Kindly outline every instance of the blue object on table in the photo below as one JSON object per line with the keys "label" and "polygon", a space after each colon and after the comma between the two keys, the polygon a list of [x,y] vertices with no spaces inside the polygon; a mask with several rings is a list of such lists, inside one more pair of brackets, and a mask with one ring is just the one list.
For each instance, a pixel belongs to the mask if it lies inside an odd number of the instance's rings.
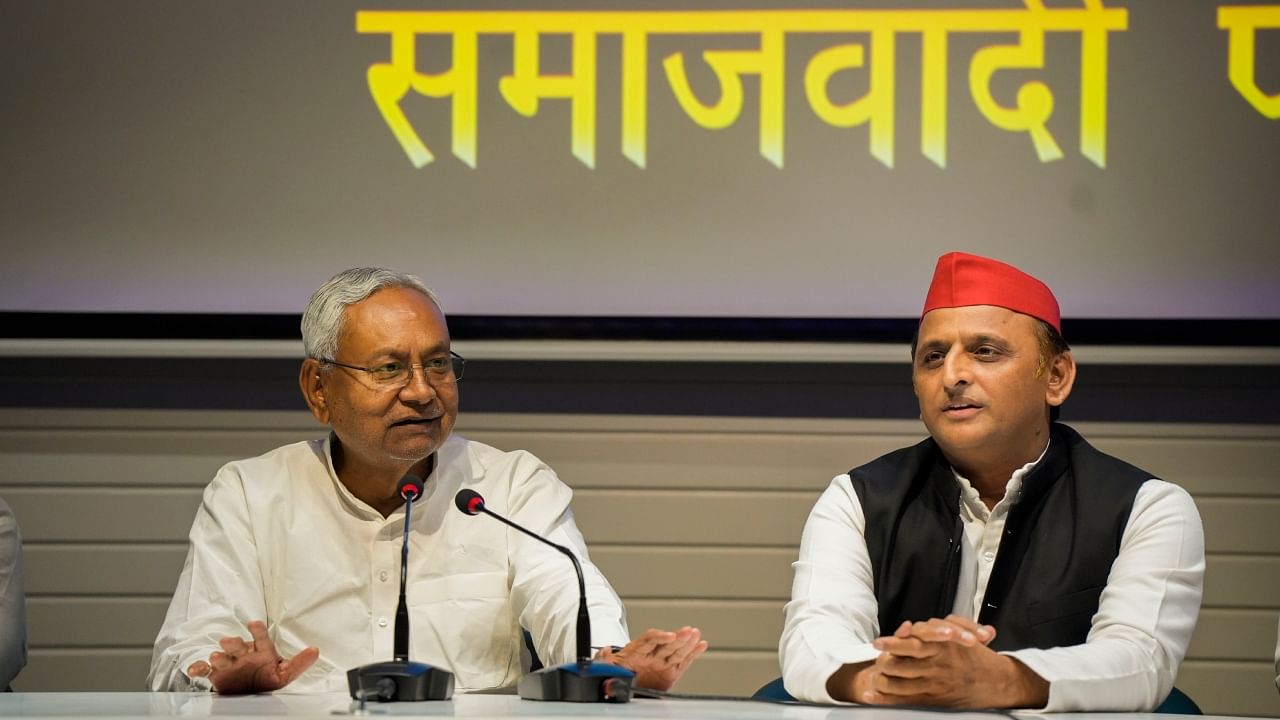
{"label": "blue object on table", "polygon": [[1162,703],[1155,709],[1155,713],[1194,715],[1203,715],[1202,709],[1187,695],[1175,686]]}
{"label": "blue object on table", "polygon": [[779,677],[767,683],[756,691],[751,697],[756,700],[779,702],[795,701],[795,698],[786,691],[782,677]]}

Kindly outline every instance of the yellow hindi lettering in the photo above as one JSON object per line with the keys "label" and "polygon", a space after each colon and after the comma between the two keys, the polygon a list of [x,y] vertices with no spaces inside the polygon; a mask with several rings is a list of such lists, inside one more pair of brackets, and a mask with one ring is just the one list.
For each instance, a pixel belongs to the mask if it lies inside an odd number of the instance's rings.
{"label": "yellow hindi lettering", "polygon": [[[999,105],[991,94],[990,85],[992,77],[997,70],[1012,68],[1044,68],[1044,27],[1034,27],[1034,18],[1028,18],[1030,28],[1019,32],[1019,44],[1011,46],[988,46],[977,52],[971,61],[969,78],[971,94],[980,111],[995,126],[1005,130],[1029,132],[1039,158],[1043,162],[1059,159],[1064,155],[1046,127],[1054,102],[1052,92],[1044,83],[1037,81],[1025,83],[1018,90],[1014,109]],[[1028,12],[1045,12],[1042,7]],[[1027,0],[1029,4],[1038,4],[1038,0]]]}
{"label": "yellow hindi lettering", "polygon": [[1270,119],[1280,119],[1280,92],[1268,95],[1257,85],[1255,68],[1256,58],[1256,30],[1280,28],[1280,5],[1264,6],[1223,6],[1218,9],[1218,27],[1228,31],[1228,76],[1233,86],[1259,113]]}
{"label": "yellow hindi lettering", "polygon": [[594,30],[580,26],[557,27],[555,32],[570,32],[572,45],[572,69],[569,75],[545,75],[540,72],[540,34],[545,32],[536,25],[522,24],[514,33],[514,54],[513,73],[502,78],[499,85],[502,95],[512,107],[529,118],[537,113],[540,98],[568,99],[571,103],[571,146],[573,155],[590,168],[595,168],[596,106],[596,39]]}
{"label": "yellow hindi lettering", "polygon": [[[758,48],[702,51],[701,57],[718,81],[718,99],[705,104],[692,89],[683,52],[669,53],[661,63],[674,98],[689,118],[706,129],[722,129],[739,121],[745,102],[744,76],[755,76],[758,95],[759,152],[769,163],[783,168],[786,100],[786,43],[788,35],[865,35],[867,40],[840,43],[814,53],[804,69],[804,91],[810,108],[819,119],[836,128],[868,125],[870,154],[889,169],[895,166],[897,34],[910,33],[921,35],[921,153],[938,167],[947,167],[949,36],[954,33],[1012,33],[1017,42],[985,46],[972,55],[968,76],[970,93],[979,112],[997,129],[1027,133],[1041,162],[1062,158],[1063,151],[1047,127],[1054,108],[1054,94],[1043,81],[1023,82],[1011,107],[1002,106],[993,96],[992,81],[1001,70],[1044,68],[1046,32],[1080,33],[1080,153],[1102,168],[1106,159],[1107,60],[1109,32],[1127,30],[1127,10],[1103,7],[1103,0],[1080,0],[1081,8],[1047,8],[1041,0],[1024,0],[1024,8],[951,10],[518,11],[358,11],[357,32],[391,36],[391,60],[371,65],[367,73],[371,95],[389,128],[416,168],[434,161],[433,154],[400,107],[408,91],[452,101],[452,153],[472,168],[477,163],[477,38],[490,34],[513,37],[512,68],[499,82],[500,95],[523,116],[536,116],[542,99],[562,99],[571,102],[571,153],[589,168],[596,167],[598,44],[599,35],[621,36],[621,152],[640,169],[646,167],[649,87],[649,51],[655,37],[758,36]],[[1219,25],[1231,31],[1231,78],[1248,100],[1271,117],[1280,117],[1280,96],[1263,95],[1253,80],[1253,36],[1256,28],[1280,26],[1277,7],[1222,8]],[[415,49],[420,35],[450,37],[453,62],[446,72],[418,72]],[[864,96],[843,104],[832,102],[827,88],[837,72],[866,70],[870,87]],[[542,43],[546,35],[567,36],[571,47],[571,69],[566,75],[542,71]]]}
{"label": "yellow hindi lettering", "polygon": [[434,156],[410,123],[399,103],[411,89],[428,97],[452,97],[452,153],[470,167],[475,168],[477,137],[477,37],[476,31],[459,28],[449,29],[452,39],[452,67],[440,75],[419,73],[416,69],[416,50],[417,35],[430,30],[441,31],[422,20],[421,13],[367,12],[357,12],[357,33],[389,34],[391,38],[391,62],[371,65],[366,74],[370,92],[386,123],[415,167],[420,168],[432,162]]}
{"label": "yellow hindi lettering", "polygon": [[784,93],[784,46],[783,33],[777,29],[761,33],[760,49],[748,51],[704,51],[703,58],[717,76],[721,92],[719,101],[713,105],[704,105],[696,96],[690,87],[684,67],[683,55],[676,52],[664,59],[663,65],[673,92],[684,111],[699,125],[708,129],[722,129],[734,123],[741,113],[743,102],[742,74],[759,75],[759,150],[762,156],[779,168],[783,166]]}
{"label": "yellow hindi lettering", "polygon": [[833,74],[841,70],[862,68],[864,64],[865,49],[862,45],[848,44],[828,48],[818,53],[810,60],[805,73],[805,90],[810,106],[819,118],[835,127],[851,127],[867,123],[869,128],[871,155],[892,169],[894,163],[895,39],[892,31],[875,30],[871,35],[872,55],[870,87],[867,95],[843,105],[833,104],[827,93],[827,85]]}

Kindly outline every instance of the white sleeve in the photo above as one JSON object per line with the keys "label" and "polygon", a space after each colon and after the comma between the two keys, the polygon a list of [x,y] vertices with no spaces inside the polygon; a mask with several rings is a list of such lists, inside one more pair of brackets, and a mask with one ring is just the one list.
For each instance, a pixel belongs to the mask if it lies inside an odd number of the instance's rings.
{"label": "white sleeve", "polygon": [[1191,497],[1179,487],[1153,478],[1143,484],[1138,493],[1088,635],[1085,644],[1047,649],[1029,649],[1007,652],[1051,684],[1047,711],[1151,711],[1168,695],[1198,619],[1205,567],[1202,523]]}
{"label": "white sleeve", "polygon": [[[530,472],[514,471],[509,510],[514,521],[571,550],[580,562],[583,573],[591,627],[591,646],[626,645],[629,639],[622,602],[601,572],[590,560],[585,542],[574,520],[569,504],[572,492],[549,467],[526,453],[522,462]],[[523,628],[531,633],[540,660],[548,666],[574,661],[576,654],[576,629],[578,606],[578,583],[570,559],[517,531],[511,530],[512,580],[512,606]]]}
{"label": "white sleeve", "polygon": [[1278,690],[1280,690],[1280,624],[1278,624],[1277,639],[1277,643],[1275,657],[1275,662],[1276,678],[1275,683]]}
{"label": "white sleeve", "polygon": [[785,609],[785,622],[779,649],[785,687],[797,699],[813,702],[835,703],[826,690],[827,679],[843,665],[873,660],[880,654],[870,643],[879,635],[878,606],[874,593],[873,572],[863,533],[865,525],[863,511],[847,474],[835,478],[816,503],[807,520],[802,536],[798,562],[793,563],[794,577],[791,599]]}
{"label": "white sleeve", "polygon": [[163,624],[155,642],[147,687],[153,691],[182,691],[194,688],[209,689],[207,681],[191,681],[184,670],[194,661],[207,659],[210,653],[218,649],[218,640],[224,636],[248,636],[243,626],[250,620],[268,621],[258,557],[241,478],[232,468],[224,467],[206,489],[191,529],[187,556]]}
{"label": "white sleeve", "polygon": [[7,504],[0,500],[0,691],[4,690],[23,668],[27,659],[27,646],[21,534],[18,524]]}

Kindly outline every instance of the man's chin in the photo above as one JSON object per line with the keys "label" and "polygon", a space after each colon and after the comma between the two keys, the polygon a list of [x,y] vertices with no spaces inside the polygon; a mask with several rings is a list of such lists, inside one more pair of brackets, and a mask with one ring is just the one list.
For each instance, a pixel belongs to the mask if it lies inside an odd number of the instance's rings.
{"label": "man's chin", "polygon": [[438,450],[442,442],[438,442],[434,439],[424,440],[423,442],[405,443],[398,444],[394,447],[388,449],[388,456],[397,461],[415,463],[425,459]]}

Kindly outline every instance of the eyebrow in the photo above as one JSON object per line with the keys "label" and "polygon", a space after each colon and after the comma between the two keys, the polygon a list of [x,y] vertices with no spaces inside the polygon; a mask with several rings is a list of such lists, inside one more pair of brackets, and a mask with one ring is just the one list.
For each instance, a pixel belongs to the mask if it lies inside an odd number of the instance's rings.
{"label": "eyebrow", "polygon": [[[982,333],[962,339],[965,347],[971,347],[979,345],[990,344],[1008,348],[1010,343],[1003,336]],[[923,352],[944,351],[950,346],[950,342],[940,339],[929,339],[917,345],[917,355]]]}
{"label": "eyebrow", "polygon": [[[397,347],[381,347],[372,351],[371,356],[397,356],[409,354]],[[423,354],[432,355],[447,353],[450,349],[450,343],[439,343],[426,349]]]}

